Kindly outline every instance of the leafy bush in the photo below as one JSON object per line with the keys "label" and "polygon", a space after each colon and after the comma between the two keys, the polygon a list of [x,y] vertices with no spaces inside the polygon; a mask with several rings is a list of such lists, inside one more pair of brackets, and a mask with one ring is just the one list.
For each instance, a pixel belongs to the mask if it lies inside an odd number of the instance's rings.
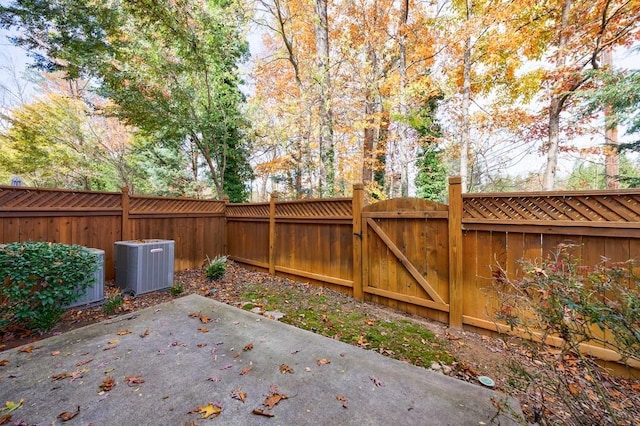
{"label": "leafy bush", "polygon": [[22,243],[12,243],[0,246],[0,278],[4,280],[0,288],[0,331],[8,326],[17,325],[36,330],[45,331],[53,327],[57,322],[67,306],[82,297],[84,290],[94,283],[94,274],[98,268],[98,256],[82,246],[43,242],[26,242]]}
{"label": "leafy bush", "polygon": [[[539,263],[523,262],[524,276],[517,280],[509,280],[503,270],[494,276],[500,304],[496,312],[497,321],[508,324],[512,330],[516,329],[538,342],[523,342],[532,361],[542,367],[530,372],[521,365],[513,365],[509,382],[513,387],[525,391],[530,390],[539,398],[535,421],[568,424],[624,424],[628,421],[633,422],[634,410],[626,410],[628,403],[635,404],[615,391],[614,381],[596,362],[581,351],[581,345],[588,343],[595,346],[604,346],[618,352],[623,361],[631,358],[640,359],[640,279],[634,275],[634,262],[613,263],[604,258],[597,266],[583,268],[572,254],[575,245],[560,245],[550,257]],[[561,401],[564,416],[545,408],[546,401]],[[556,338],[556,347],[550,347],[547,343],[549,338]]]}
{"label": "leafy bush", "polygon": [[205,269],[206,276],[212,280],[217,280],[223,277],[226,272],[226,266],[227,256],[218,256],[213,259],[207,259],[208,263]]}

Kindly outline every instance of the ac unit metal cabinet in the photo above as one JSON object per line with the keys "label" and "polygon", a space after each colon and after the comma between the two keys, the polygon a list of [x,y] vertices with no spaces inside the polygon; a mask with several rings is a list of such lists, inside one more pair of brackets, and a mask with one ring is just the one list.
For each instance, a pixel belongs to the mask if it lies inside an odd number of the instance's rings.
{"label": "ac unit metal cabinet", "polygon": [[104,250],[93,248],[86,248],[92,253],[98,256],[98,268],[94,274],[93,284],[86,288],[82,296],[77,300],[66,307],[71,308],[84,305],[91,305],[103,302],[104,298],[104,278],[105,274],[104,269],[104,264],[105,254]]}
{"label": "ac unit metal cabinet", "polygon": [[116,285],[125,293],[131,293],[135,295],[161,290],[168,288],[173,284],[174,266],[174,248],[176,243],[172,240],[146,239],[144,240],[136,240],[115,242],[115,255]]}

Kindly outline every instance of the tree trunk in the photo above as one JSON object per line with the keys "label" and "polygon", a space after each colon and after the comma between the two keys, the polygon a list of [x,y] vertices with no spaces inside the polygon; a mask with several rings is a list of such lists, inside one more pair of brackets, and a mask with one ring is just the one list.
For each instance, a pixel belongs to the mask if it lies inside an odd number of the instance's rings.
{"label": "tree trunk", "polygon": [[[461,187],[462,193],[467,192],[468,188],[468,164],[470,145],[470,113],[469,113],[471,98],[471,37],[465,38],[465,46],[463,56],[463,77],[462,100],[462,118],[460,161],[460,167]],[[472,0],[466,0],[466,19],[470,21],[472,10]]]}
{"label": "tree trunk", "polygon": [[561,101],[559,97],[553,97],[549,110],[549,128],[547,160],[542,182],[543,190],[549,191],[554,189],[554,185],[558,160],[559,134],[559,130],[560,114],[562,109],[561,105]]}
{"label": "tree trunk", "polygon": [[[549,109],[548,147],[546,167],[543,176],[543,190],[548,191],[555,189],[554,188],[558,159],[560,116],[567,98],[569,94],[563,93],[552,93],[552,96]],[[568,26],[569,12],[572,4],[572,0],[564,0],[561,21],[559,32],[557,51],[555,61],[555,66],[556,70],[564,69],[566,63],[566,42],[567,38],[565,32]]]}
{"label": "tree trunk", "polygon": [[[608,189],[618,189],[620,186],[620,180],[618,142],[617,126],[609,126],[608,122],[608,118],[611,114],[611,109],[610,105],[606,105],[604,110],[605,118],[605,145],[604,149],[605,153],[605,165],[606,187]],[[606,48],[602,54],[603,59],[602,61],[604,66],[613,67],[612,48]]]}
{"label": "tree trunk", "polygon": [[409,167],[410,140],[409,135],[410,127],[405,120],[408,114],[408,108],[405,91],[407,84],[406,42],[405,32],[408,19],[409,8],[409,4],[408,0],[401,1],[400,20],[398,30],[399,55],[398,68],[400,78],[399,91],[399,112],[401,119],[397,124],[398,134],[401,156],[401,197],[408,197],[409,193]]}
{"label": "tree trunk", "polygon": [[315,0],[315,9],[317,17],[315,21],[315,37],[317,52],[317,66],[319,97],[319,117],[320,121],[319,138],[319,150],[321,166],[319,187],[321,196],[326,195],[333,195],[335,192],[335,176],[333,130],[330,88],[331,88],[329,62],[329,40],[328,31],[327,0]]}

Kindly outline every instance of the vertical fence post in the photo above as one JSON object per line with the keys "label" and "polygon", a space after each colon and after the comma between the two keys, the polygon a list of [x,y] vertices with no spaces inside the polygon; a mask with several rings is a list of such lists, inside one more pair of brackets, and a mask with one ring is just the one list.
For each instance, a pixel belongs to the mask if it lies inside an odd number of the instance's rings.
{"label": "vertical fence post", "polygon": [[227,211],[227,207],[230,202],[230,199],[228,195],[224,195],[222,199],[225,205],[224,215],[223,230],[222,234],[223,234],[222,248],[223,252],[222,254],[226,256],[228,255],[228,240],[227,242],[228,236],[228,228]]}
{"label": "vertical fence post", "polygon": [[272,193],[270,199],[269,222],[269,271],[270,275],[275,275],[275,250],[276,228],[275,216],[276,210],[276,204],[278,197],[277,193]]}
{"label": "vertical fence post", "polygon": [[361,182],[353,186],[352,212],[353,220],[353,257],[352,261],[353,273],[353,297],[358,300],[364,300],[364,294],[362,284],[362,210],[364,202],[364,186]]}
{"label": "vertical fence post", "polygon": [[121,239],[124,241],[129,240],[130,231],[129,218],[130,201],[129,192],[129,187],[125,186],[121,188],[122,196],[121,206],[122,208],[121,235]]}
{"label": "vertical fence post", "polygon": [[449,242],[449,326],[458,329],[462,329],[462,266],[462,214],[463,210],[462,197],[461,177],[449,177],[449,215],[448,220]]}

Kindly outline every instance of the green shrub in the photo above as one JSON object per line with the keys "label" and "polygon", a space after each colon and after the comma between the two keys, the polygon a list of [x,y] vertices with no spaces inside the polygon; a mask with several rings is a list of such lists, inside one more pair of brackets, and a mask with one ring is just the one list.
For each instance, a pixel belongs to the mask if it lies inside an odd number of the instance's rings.
{"label": "green shrub", "polygon": [[[523,350],[539,368],[528,370],[514,362],[507,382],[517,390],[528,392],[537,407],[537,417],[547,424],[633,424],[635,412],[626,410],[629,399],[606,384],[611,382],[606,371],[580,349],[584,343],[603,346],[617,351],[623,361],[640,356],[640,279],[634,274],[636,266],[632,261],[615,263],[605,259],[593,267],[580,267],[580,260],[572,255],[577,247],[570,245],[560,245],[548,258],[535,263],[523,262],[523,276],[515,280],[509,280],[503,270],[494,275],[500,303],[495,315],[497,320],[523,332],[541,343],[522,341]],[[545,343],[549,337],[562,338],[555,348]],[[552,399],[562,405],[562,411],[545,405]]]}
{"label": "green shrub", "polygon": [[67,306],[82,297],[84,290],[94,283],[94,274],[98,268],[98,256],[82,246],[43,242],[26,242],[22,243],[12,243],[0,246],[0,277],[3,281],[0,287],[0,331],[6,326],[17,325],[36,330],[45,331],[53,327],[59,319]]}
{"label": "green shrub", "polygon": [[121,295],[115,295],[117,296],[112,296],[108,298],[103,308],[105,313],[109,315],[111,315],[115,313],[119,307],[121,307],[124,303],[124,301]]}
{"label": "green shrub", "polygon": [[218,256],[213,259],[207,259],[208,263],[205,270],[207,277],[212,280],[217,280],[223,277],[226,271],[226,266],[227,256]]}

